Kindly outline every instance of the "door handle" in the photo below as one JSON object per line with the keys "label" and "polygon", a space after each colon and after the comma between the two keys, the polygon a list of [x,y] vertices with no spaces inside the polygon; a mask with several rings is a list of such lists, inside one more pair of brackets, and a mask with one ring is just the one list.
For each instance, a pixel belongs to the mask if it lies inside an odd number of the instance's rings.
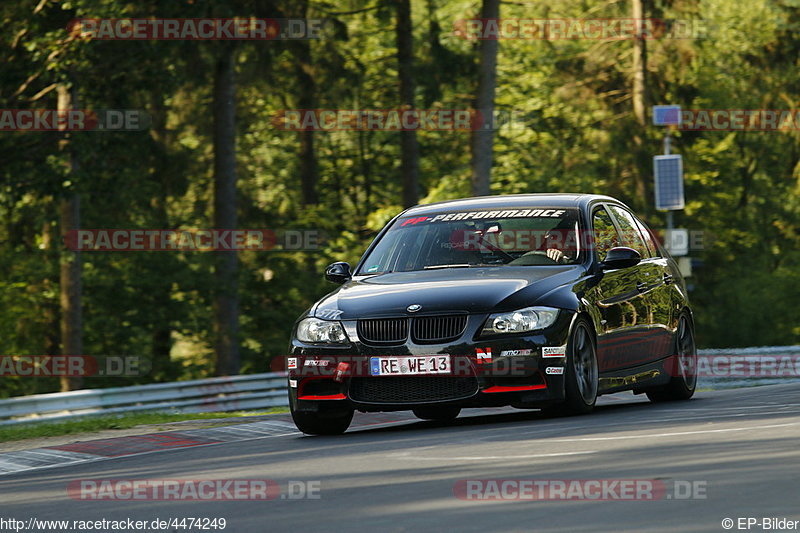
{"label": "door handle", "polygon": [[636,285],[638,291],[640,292],[644,292],[647,288],[647,284],[643,282],[638,282]]}
{"label": "door handle", "polygon": [[663,278],[664,283],[667,285],[671,284],[673,281],[673,276],[667,273],[664,273]]}

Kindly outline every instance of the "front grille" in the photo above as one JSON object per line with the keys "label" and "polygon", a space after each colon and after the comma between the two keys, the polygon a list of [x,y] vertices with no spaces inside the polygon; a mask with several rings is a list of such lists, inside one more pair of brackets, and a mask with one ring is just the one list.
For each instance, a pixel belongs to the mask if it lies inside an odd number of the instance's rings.
{"label": "front grille", "polygon": [[433,343],[442,342],[458,338],[463,332],[467,323],[467,315],[451,315],[449,316],[437,316],[417,317],[413,319],[412,326],[412,337],[415,343]]}
{"label": "front grille", "polygon": [[390,318],[388,319],[374,319],[358,320],[357,329],[359,339],[365,342],[375,344],[401,344],[406,341],[408,334],[408,318]]}
{"label": "front grille", "polygon": [[459,315],[427,316],[408,318],[365,319],[358,321],[357,328],[359,339],[368,344],[386,345],[393,344],[402,344],[407,340],[410,326],[411,336],[414,342],[420,344],[432,344],[457,339],[464,331],[467,324],[467,314]]}
{"label": "front grille", "polygon": [[471,397],[478,392],[478,383],[474,377],[456,377],[398,376],[353,378],[350,383],[349,393],[351,400],[368,403],[408,403],[455,400]]}

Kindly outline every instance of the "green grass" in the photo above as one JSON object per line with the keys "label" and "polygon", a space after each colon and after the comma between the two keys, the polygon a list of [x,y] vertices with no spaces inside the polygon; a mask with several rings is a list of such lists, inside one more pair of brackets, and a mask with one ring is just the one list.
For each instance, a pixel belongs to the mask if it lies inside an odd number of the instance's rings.
{"label": "green grass", "polygon": [[113,429],[125,429],[143,425],[154,425],[189,420],[203,420],[225,418],[243,418],[242,423],[246,417],[274,414],[288,412],[288,408],[276,408],[271,410],[242,412],[185,414],[177,413],[136,413],[113,416],[93,416],[66,421],[52,422],[36,422],[0,427],[0,442],[6,442],[20,440],[64,435]]}

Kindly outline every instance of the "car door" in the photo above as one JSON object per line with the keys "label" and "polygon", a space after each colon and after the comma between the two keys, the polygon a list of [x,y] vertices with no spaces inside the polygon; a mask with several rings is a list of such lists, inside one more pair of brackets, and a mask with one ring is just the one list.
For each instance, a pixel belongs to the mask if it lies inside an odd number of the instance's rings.
{"label": "car door", "polygon": [[664,358],[674,353],[673,338],[673,326],[676,319],[675,312],[675,284],[679,281],[675,278],[669,258],[660,249],[652,232],[636,215],[632,215],[651,254],[650,262],[656,267],[654,274],[657,278],[655,286],[650,292],[649,296],[652,313],[652,327],[656,336],[653,349],[655,357]]}
{"label": "car door", "polygon": [[617,223],[623,244],[638,251],[643,259],[638,266],[636,283],[643,306],[647,309],[647,313],[639,325],[639,333],[633,342],[626,348],[632,351],[629,356],[639,364],[655,361],[664,357],[663,335],[664,331],[663,324],[659,328],[659,322],[663,322],[663,316],[655,316],[664,311],[657,304],[664,291],[659,290],[663,287],[663,267],[653,255],[639,227],[640,223],[630,211],[618,205],[609,205],[609,210]]}
{"label": "car door", "polygon": [[[646,350],[642,344],[648,318],[649,308],[639,286],[642,277],[640,264],[632,267],[622,269],[606,270],[600,274],[600,279],[596,287],[596,299],[600,315],[600,331],[598,331],[598,362],[600,373],[638,365],[646,360]],[[592,226],[597,260],[602,261],[610,248],[624,245],[620,230],[607,208],[603,204],[594,208],[592,212]]]}

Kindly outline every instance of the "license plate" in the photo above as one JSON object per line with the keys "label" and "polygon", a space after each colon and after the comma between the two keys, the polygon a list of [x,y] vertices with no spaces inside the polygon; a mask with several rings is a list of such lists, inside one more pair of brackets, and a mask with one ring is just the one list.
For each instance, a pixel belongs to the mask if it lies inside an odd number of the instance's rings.
{"label": "license plate", "polygon": [[370,358],[370,375],[375,376],[415,375],[436,374],[449,374],[451,371],[451,363],[450,356],[446,355],[432,355],[428,356],[409,356],[387,357],[374,357]]}

